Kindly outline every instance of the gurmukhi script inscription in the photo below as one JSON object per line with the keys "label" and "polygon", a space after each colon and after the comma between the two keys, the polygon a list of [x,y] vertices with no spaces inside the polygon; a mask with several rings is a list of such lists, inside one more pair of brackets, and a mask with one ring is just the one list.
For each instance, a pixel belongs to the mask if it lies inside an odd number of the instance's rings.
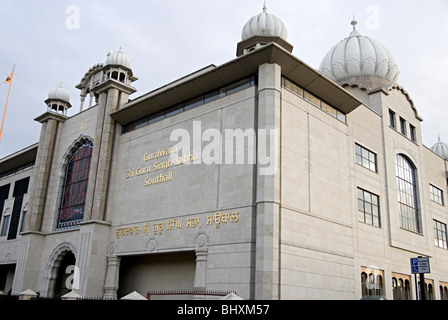
{"label": "gurmukhi script inscription", "polygon": [[[116,235],[117,239],[130,236],[139,235],[141,232],[147,236],[152,235],[162,235],[165,230],[168,232],[175,230],[186,229],[202,228],[202,222],[200,218],[196,217],[183,220],[179,218],[169,219],[163,222],[153,223],[149,222],[143,225],[134,226],[123,228],[118,228],[116,231]],[[206,217],[206,226],[210,226],[215,225],[216,229],[220,229],[221,224],[236,223],[239,221],[239,212],[225,213],[217,212],[213,215]]]}

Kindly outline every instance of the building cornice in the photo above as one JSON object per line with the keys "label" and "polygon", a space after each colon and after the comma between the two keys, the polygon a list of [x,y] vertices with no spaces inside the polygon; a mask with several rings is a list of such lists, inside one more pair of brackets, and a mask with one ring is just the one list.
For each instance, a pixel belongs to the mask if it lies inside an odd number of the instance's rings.
{"label": "building cornice", "polygon": [[350,93],[315,69],[309,66],[276,43],[270,43],[256,50],[236,58],[218,67],[212,66],[195,73],[181,81],[162,87],[128,103],[111,115],[119,124],[124,125],[143,118],[155,113],[202,94],[257,73],[260,65],[267,63],[272,64],[278,64],[282,70],[281,74],[311,93],[317,96],[341,111],[348,114],[364,103]]}
{"label": "building cornice", "polygon": [[34,119],[36,121],[42,123],[48,121],[48,120],[53,119],[59,122],[65,122],[68,118],[67,116],[60,114],[54,112],[48,111]]}
{"label": "building cornice", "polygon": [[19,168],[30,165],[34,163],[36,159],[38,147],[38,142],[24,149],[10,155],[0,160],[0,175],[4,174],[8,172],[16,170]]}
{"label": "building cornice", "polygon": [[121,82],[114,79],[109,79],[101,83],[94,88],[95,92],[100,93],[101,93],[110,89],[111,88],[115,88],[128,94],[131,94],[136,92],[137,90],[133,87],[124,83]]}

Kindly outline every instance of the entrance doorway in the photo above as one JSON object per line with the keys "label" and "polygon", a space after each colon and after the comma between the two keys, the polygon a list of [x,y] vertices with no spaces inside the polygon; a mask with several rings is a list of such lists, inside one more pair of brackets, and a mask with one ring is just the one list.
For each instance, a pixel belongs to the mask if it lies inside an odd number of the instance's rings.
{"label": "entrance doorway", "polygon": [[72,291],[74,276],[75,269],[76,259],[73,253],[69,251],[65,251],[63,256],[61,260],[58,268],[56,277],[55,282],[54,293],[54,297],[60,297]]}
{"label": "entrance doorway", "polygon": [[[143,255],[122,257],[120,266],[119,283],[119,289],[117,293],[119,298],[135,291],[146,297],[148,292],[163,291],[193,291],[194,287],[194,280],[196,264],[195,252],[181,252],[177,253]],[[186,300],[191,300],[194,296],[153,296],[151,300],[174,300],[179,299]]]}
{"label": "entrance doorway", "polygon": [[11,294],[11,292],[14,276],[16,264],[11,264],[9,265],[0,265],[0,290],[3,294],[7,295]]}

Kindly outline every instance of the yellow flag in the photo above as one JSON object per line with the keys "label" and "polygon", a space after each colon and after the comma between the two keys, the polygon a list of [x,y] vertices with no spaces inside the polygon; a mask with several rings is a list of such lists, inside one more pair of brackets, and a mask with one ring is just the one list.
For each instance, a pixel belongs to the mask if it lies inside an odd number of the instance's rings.
{"label": "yellow flag", "polygon": [[8,76],[4,82],[5,83],[11,83],[13,78],[14,71],[13,70],[9,76]]}

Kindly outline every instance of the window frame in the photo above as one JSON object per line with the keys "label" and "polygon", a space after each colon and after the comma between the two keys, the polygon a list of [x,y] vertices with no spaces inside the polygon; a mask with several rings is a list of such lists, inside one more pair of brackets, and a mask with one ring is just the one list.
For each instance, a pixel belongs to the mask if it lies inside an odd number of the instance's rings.
{"label": "window frame", "polygon": [[409,124],[410,128],[410,137],[411,141],[415,142],[416,144],[417,142],[417,131],[416,127],[411,124]]}
{"label": "window frame", "polygon": [[314,106],[321,110],[325,113],[345,124],[347,124],[347,115],[341,111],[326,102],[320,98],[314,95],[308,91],[282,75],[282,88],[283,88],[298,96]]}
{"label": "window frame", "polygon": [[369,296],[384,296],[385,292],[384,279],[384,271],[377,269],[371,269],[367,267],[361,267],[361,291],[362,297]]}
{"label": "window frame", "polygon": [[23,232],[25,229],[25,225],[28,212],[28,210],[26,209],[24,210],[22,210],[21,218],[19,228],[19,234]]}
{"label": "window frame", "polygon": [[[442,206],[445,206],[444,201],[444,195],[443,190],[437,187],[432,184],[430,184],[430,197],[431,201],[438,204]],[[433,191],[435,191],[440,194],[437,194]]]}
{"label": "window frame", "polygon": [[394,273],[392,275],[392,282],[393,300],[412,300],[412,286],[411,277],[407,275],[403,275]]}
{"label": "window frame", "polygon": [[434,243],[436,247],[443,249],[448,249],[447,230],[447,226],[446,224],[434,219],[433,221],[434,223]]}
{"label": "window frame", "polygon": [[389,109],[389,123],[390,127],[396,130],[397,129],[396,114],[393,110]]}
{"label": "window frame", "polygon": [[448,283],[444,282],[440,281],[442,282],[439,282],[440,300],[448,300]]}
{"label": "window frame", "polygon": [[[417,170],[414,164],[409,158],[402,154],[397,154],[396,159],[396,173],[398,197],[400,226],[404,229],[415,233],[422,234],[422,230],[419,206],[419,198],[418,187]],[[412,190],[412,193],[408,192]]]}
{"label": "window frame", "polygon": [[2,220],[0,232],[0,237],[6,237],[8,236],[10,223],[11,217],[11,212],[8,210],[6,210]]}
{"label": "window frame", "polygon": [[404,118],[400,117],[399,116],[400,132],[402,135],[407,137],[407,122]]}
{"label": "window frame", "polygon": [[[364,189],[357,187],[357,200],[358,206],[357,213],[358,221],[365,224],[376,227],[381,228],[381,219],[380,200],[379,196]],[[372,217],[369,221],[368,216]],[[362,198],[360,197],[360,193],[362,193]],[[362,208],[359,207],[362,202]],[[376,203],[374,202],[374,198],[376,199]],[[370,208],[370,213],[368,209],[368,208]],[[376,207],[376,213],[374,212]],[[362,214],[362,219],[360,218]]]}
{"label": "window frame", "polygon": [[[358,143],[355,143],[355,163],[373,172],[378,173],[378,157],[376,153],[364,147]],[[369,165],[364,165],[364,160],[366,160],[367,161]],[[374,171],[371,167],[373,163],[374,167]],[[371,158],[371,157],[374,157],[373,162]],[[367,153],[367,157],[365,157],[365,153]],[[360,153],[357,153],[359,149]]]}

